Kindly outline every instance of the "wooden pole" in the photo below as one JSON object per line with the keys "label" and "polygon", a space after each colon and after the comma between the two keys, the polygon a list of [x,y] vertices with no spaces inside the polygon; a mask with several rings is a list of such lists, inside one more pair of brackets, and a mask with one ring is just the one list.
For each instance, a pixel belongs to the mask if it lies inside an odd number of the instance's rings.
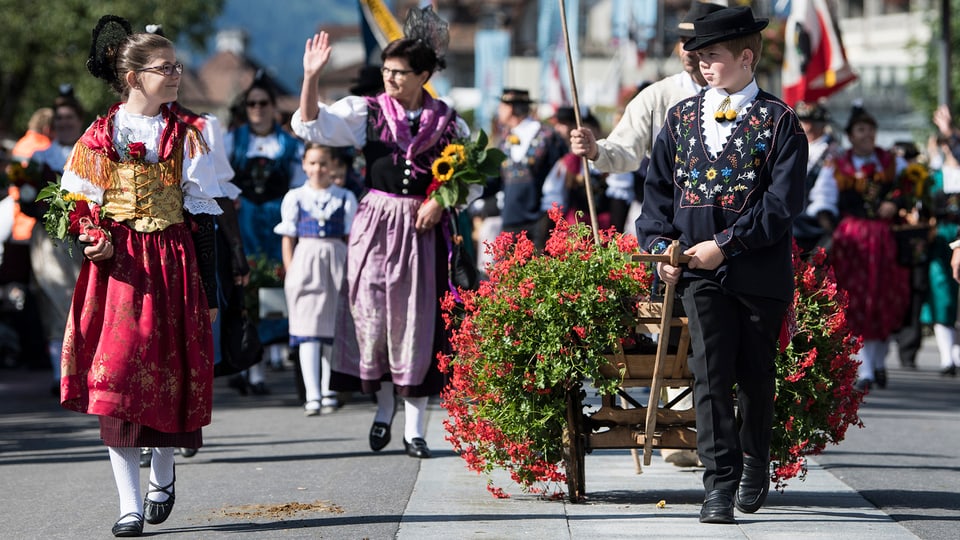
{"label": "wooden pole", "polygon": [[[566,17],[565,3],[564,0],[558,0],[559,4],[568,71],[570,80],[573,106],[576,125],[579,130],[581,127],[581,120],[577,89],[571,49]],[[587,158],[585,156],[581,158],[581,169],[584,180],[593,235],[595,244],[600,245],[600,239],[598,229],[598,220],[595,207],[592,187],[590,182],[589,165]]]}

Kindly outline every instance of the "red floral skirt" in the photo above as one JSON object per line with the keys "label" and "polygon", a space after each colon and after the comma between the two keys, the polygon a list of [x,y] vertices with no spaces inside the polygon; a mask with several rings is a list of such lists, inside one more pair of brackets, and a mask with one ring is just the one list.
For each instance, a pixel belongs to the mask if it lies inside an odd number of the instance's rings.
{"label": "red floral skirt", "polygon": [[61,403],[65,408],[85,413],[105,416],[145,426],[164,433],[186,433],[198,430],[211,421],[213,372],[213,345],[207,300],[201,284],[192,239],[186,225],[178,224],[154,233],[140,233],[118,223],[110,226],[115,253],[111,259],[97,263],[85,260],[75,289],[64,338],[62,357]]}
{"label": "red floral skirt", "polygon": [[849,301],[846,318],[852,332],[860,335],[866,340],[885,340],[901,326],[909,303],[909,269],[897,263],[897,246],[889,223],[885,221],[847,217],[841,221],[834,233],[832,258],[838,286],[848,292]]}

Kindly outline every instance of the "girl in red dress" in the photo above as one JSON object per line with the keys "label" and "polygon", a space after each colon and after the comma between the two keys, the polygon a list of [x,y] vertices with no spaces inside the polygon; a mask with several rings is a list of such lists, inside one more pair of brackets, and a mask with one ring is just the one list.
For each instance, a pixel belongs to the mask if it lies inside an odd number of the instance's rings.
{"label": "girl in red dress", "polygon": [[[162,524],[174,507],[174,448],[199,448],[202,444],[201,428],[211,420],[213,361],[211,319],[215,318],[213,220],[221,211],[214,197],[221,196],[212,160],[200,131],[180,119],[166,104],[177,101],[182,66],[169,39],[151,34],[132,34],[128,22],[115,16],[104,16],[97,25],[87,69],[110,84],[123,98],[83,134],[67,163],[61,183],[63,189],[100,206],[89,218],[95,225],[80,228],[84,259],[70,310],[62,354],[61,402],[65,408],[100,416],[101,436],[109,451],[120,500],[120,518],[111,529],[115,536],[140,536],[144,523]],[[149,488],[142,501],[139,480],[139,447],[154,447]]]}
{"label": "girl in red dress", "polygon": [[896,246],[892,226],[897,217],[900,203],[896,195],[897,179],[905,164],[890,152],[875,146],[877,121],[862,108],[855,107],[845,129],[852,148],[836,158],[835,162],[821,170],[818,183],[828,183],[835,192],[836,207],[840,221],[834,232],[832,254],[838,285],[848,292],[849,302],[846,317],[852,331],[863,338],[863,347],[857,356],[861,363],[858,373],[857,387],[865,391],[874,383],[884,387],[886,383],[885,359],[890,335],[902,324],[909,300],[909,273],[907,268],[898,264]]}

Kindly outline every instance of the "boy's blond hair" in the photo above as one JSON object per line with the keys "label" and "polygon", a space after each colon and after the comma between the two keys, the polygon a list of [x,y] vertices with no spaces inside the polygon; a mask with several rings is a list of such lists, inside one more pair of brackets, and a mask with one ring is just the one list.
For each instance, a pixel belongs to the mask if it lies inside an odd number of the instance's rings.
{"label": "boy's blond hair", "polygon": [[747,49],[751,50],[754,54],[754,58],[750,69],[755,72],[760,61],[763,41],[760,31],[755,33],[735,38],[730,40],[717,43],[725,48],[737,56]]}

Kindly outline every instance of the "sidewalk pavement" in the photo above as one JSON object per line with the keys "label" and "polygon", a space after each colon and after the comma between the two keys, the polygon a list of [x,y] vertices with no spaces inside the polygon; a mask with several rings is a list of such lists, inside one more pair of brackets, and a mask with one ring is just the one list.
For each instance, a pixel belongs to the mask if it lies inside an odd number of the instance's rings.
{"label": "sidewalk pavement", "polygon": [[[703,496],[700,468],[679,468],[664,462],[656,450],[650,466],[644,466],[642,474],[636,474],[630,451],[625,450],[597,450],[585,457],[587,502],[573,505],[569,500],[547,501],[520,492],[504,472],[493,476],[497,485],[512,494],[510,499],[496,499],[486,491],[486,477],[469,471],[461,458],[448,451],[423,461],[397,535],[397,540],[547,538],[551,539],[626,538],[740,539],[806,538],[833,539],[869,538],[875,540],[918,538],[812,460],[805,481],[791,480],[783,493],[771,492],[764,507],[755,514],[736,513],[736,525],[700,524],[698,518]],[[432,404],[426,441],[432,449],[449,449],[442,423],[446,411]],[[657,507],[658,501],[666,501],[663,508]]]}

